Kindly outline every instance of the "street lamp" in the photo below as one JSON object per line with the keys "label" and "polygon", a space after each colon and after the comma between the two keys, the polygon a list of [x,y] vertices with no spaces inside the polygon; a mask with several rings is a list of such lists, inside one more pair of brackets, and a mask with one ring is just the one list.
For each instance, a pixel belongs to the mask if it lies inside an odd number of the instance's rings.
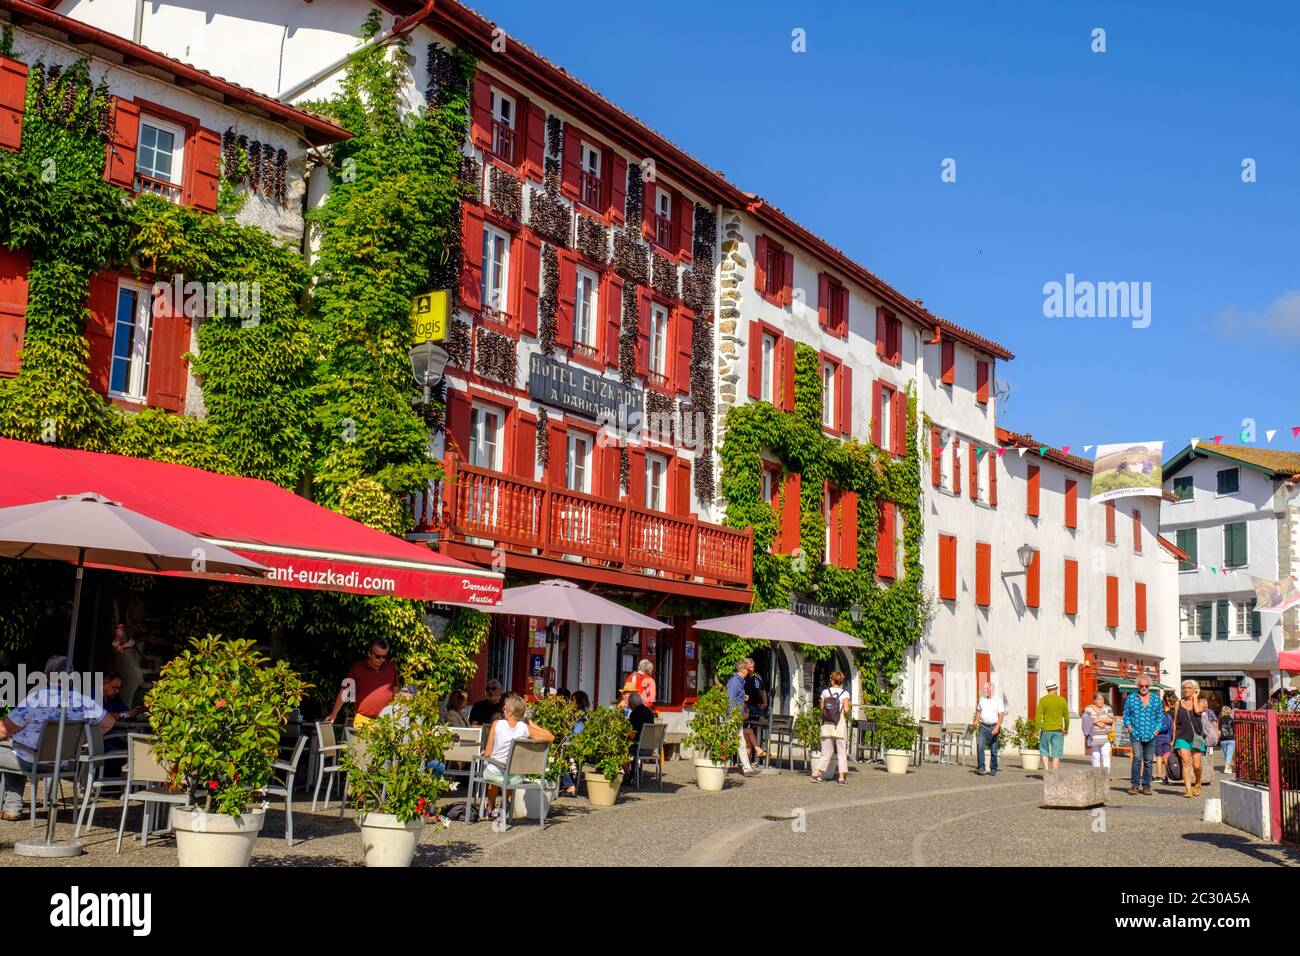
{"label": "street lamp", "polygon": [[1016,554],[1022,569],[1018,571],[1004,571],[1000,573],[1002,577],[1016,576],[1027,573],[1027,569],[1031,564],[1036,550],[1027,544],[1024,544],[1017,549]]}
{"label": "street lamp", "polygon": [[854,625],[858,625],[861,623],[863,614],[863,609],[860,604],[855,603],[850,607],[849,611],[851,619]]}
{"label": "street lamp", "polygon": [[424,342],[414,346],[409,353],[415,383],[422,387],[424,403],[428,404],[430,400],[431,388],[441,381],[449,356],[445,349],[433,342]]}

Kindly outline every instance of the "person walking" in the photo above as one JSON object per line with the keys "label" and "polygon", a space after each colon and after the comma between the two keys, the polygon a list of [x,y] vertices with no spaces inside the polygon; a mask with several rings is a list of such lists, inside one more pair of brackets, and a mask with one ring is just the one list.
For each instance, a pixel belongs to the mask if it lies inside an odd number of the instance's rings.
{"label": "person walking", "polygon": [[1039,701],[1037,707],[1037,719],[1040,731],[1039,750],[1044,759],[1044,769],[1059,770],[1064,746],[1064,738],[1069,726],[1069,710],[1067,700],[1057,692],[1059,686],[1057,682],[1051,681],[1046,684],[1046,693]]}
{"label": "person walking", "polygon": [[978,729],[976,742],[977,766],[977,775],[985,775],[985,749],[988,748],[990,753],[989,775],[995,776],[998,770],[998,760],[999,736],[1006,713],[1005,708],[1000,698],[995,697],[992,682],[986,682],[983,687],[983,694],[978,698],[974,719]]}
{"label": "person walking", "polygon": [[1105,767],[1109,781],[1111,765],[1111,749],[1115,720],[1112,708],[1107,704],[1104,693],[1096,692],[1093,701],[1085,710],[1083,715],[1084,731],[1091,758],[1091,765],[1095,768]]}
{"label": "person walking", "polygon": [[1206,741],[1202,716],[1198,707],[1199,685],[1195,680],[1187,679],[1181,685],[1182,697],[1175,711],[1174,728],[1174,749],[1181,751],[1183,778],[1185,789],[1184,797],[1188,799],[1201,794],[1202,755],[1206,752]]}
{"label": "person walking", "polygon": [[1220,732],[1220,744],[1223,751],[1225,763],[1223,772],[1227,775],[1233,775],[1233,759],[1235,748],[1235,717],[1234,710],[1237,702],[1230,702],[1222,708],[1219,722]]}
{"label": "person walking", "polygon": [[822,718],[821,739],[821,754],[817,768],[811,778],[816,782],[823,782],[825,773],[829,768],[833,750],[837,757],[837,784],[844,784],[847,767],[847,731],[850,708],[850,696],[843,686],[846,675],[837,670],[830,675],[830,686],[823,690],[820,697]]}
{"label": "person walking", "polygon": [[[752,662],[747,659],[737,662],[735,671],[726,684],[726,692],[732,710],[738,710],[744,717],[746,713],[745,680]],[[743,723],[739,736],[739,747],[738,756],[744,776],[749,777],[755,774],[751,764],[745,730]]]}
{"label": "person walking", "polygon": [[1129,732],[1132,754],[1129,794],[1150,794],[1157,735],[1160,729],[1163,710],[1160,700],[1151,693],[1151,679],[1143,674],[1137,680],[1137,692],[1129,694],[1126,698],[1123,713],[1123,725]]}
{"label": "person walking", "polygon": [[1155,738],[1154,776],[1168,785],[1168,756],[1172,749],[1173,735],[1173,710],[1177,703],[1177,696],[1169,691],[1165,691],[1162,697],[1162,714],[1159,729]]}

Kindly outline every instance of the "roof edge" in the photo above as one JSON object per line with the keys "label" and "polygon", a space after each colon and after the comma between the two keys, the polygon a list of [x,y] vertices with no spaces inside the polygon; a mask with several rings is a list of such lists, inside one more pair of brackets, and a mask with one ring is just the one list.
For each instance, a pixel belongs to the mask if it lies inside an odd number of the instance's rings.
{"label": "roof edge", "polygon": [[1016,433],[999,426],[996,429],[996,438],[999,443],[1009,447],[1023,447],[1037,451],[1045,447],[1047,451],[1041,456],[1078,472],[1091,476],[1093,472],[1093,463],[1081,457],[1069,454],[1057,448],[1045,445],[1028,434]]}

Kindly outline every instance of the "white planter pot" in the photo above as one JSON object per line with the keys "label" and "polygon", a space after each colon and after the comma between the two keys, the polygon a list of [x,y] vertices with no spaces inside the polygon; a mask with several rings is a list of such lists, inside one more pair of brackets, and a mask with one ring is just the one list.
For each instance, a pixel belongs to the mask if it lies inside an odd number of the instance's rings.
{"label": "white planter pot", "polygon": [[535,821],[545,819],[553,802],[557,795],[559,787],[557,783],[548,782],[543,790],[517,790],[512,792],[513,814],[514,818],[522,818]]}
{"label": "white planter pot", "polygon": [[264,822],[265,812],[262,808],[248,810],[242,817],[238,817],[180,807],[172,807],[169,823],[176,833],[179,866],[185,867],[247,867],[255,842]]}
{"label": "white planter pot", "polygon": [[584,778],[586,783],[588,799],[592,805],[606,807],[613,806],[616,802],[624,774],[620,773],[614,781],[608,781],[601,772],[593,770],[584,770]]}
{"label": "white planter pot", "polygon": [[398,821],[394,815],[382,813],[366,813],[360,816],[360,828],[366,867],[410,867],[424,825],[424,819],[419,817],[405,824]]}
{"label": "white planter pot", "polygon": [[886,749],[885,754],[886,771],[891,774],[901,775],[907,773],[913,754],[911,750],[902,750]]}
{"label": "white planter pot", "polygon": [[728,764],[697,757],[694,761],[695,770],[698,788],[702,791],[711,792],[721,791],[724,787],[726,773],[728,768]]}
{"label": "white planter pot", "polygon": [[1041,767],[1041,754],[1035,750],[1021,750],[1020,755],[1022,768],[1027,771],[1038,771]]}

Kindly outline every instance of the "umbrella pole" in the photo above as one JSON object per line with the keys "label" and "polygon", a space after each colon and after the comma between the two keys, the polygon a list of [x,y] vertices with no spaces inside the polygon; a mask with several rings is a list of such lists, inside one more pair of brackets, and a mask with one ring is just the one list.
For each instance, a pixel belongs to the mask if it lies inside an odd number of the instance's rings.
{"label": "umbrella pole", "polygon": [[[775,655],[778,651],[777,644],[769,642],[769,681],[767,686],[769,699],[768,710],[767,747],[767,756],[765,769],[771,769],[772,733],[775,699]],[[779,773],[779,767],[774,771]]]}

